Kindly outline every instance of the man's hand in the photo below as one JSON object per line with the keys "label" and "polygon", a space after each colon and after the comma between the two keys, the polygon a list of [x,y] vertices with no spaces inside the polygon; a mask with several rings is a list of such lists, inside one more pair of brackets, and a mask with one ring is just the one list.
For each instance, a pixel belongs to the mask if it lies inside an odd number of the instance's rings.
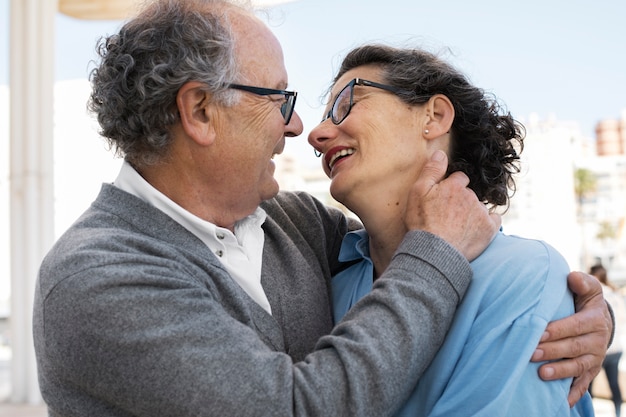
{"label": "man's hand", "polygon": [[405,225],[410,230],[423,230],[437,235],[445,240],[454,247],[470,261],[482,253],[494,237],[501,225],[501,217],[494,213],[489,213],[485,205],[478,200],[474,192],[468,188],[469,178],[462,172],[452,173],[448,178],[444,179],[447,167],[447,155],[438,149],[425,165],[410,193],[405,216]]}
{"label": "man's hand", "polygon": [[571,272],[568,276],[568,284],[570,289],[575,295],[575,301],[576,313],[571,316],[549,323],[543,336],[531,360],[536,362],[540,361],[559,360],[541,366],[539,372],[540,377],[545,380],[552,380],[570,377],[575,377],[568,397],[568,401],[571,407],[583,396],[594,377],[600,372],[612,332],[613,322],[603,295],[601,285],[595,277],[579,272]]}

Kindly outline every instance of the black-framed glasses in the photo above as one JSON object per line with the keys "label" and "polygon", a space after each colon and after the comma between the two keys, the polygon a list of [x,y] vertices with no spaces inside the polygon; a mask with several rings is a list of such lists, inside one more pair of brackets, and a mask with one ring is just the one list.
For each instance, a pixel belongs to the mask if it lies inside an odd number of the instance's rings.
{"label": "black-framed glasses", "polygon": [[269,95],[283,95],[285,99],[284,103],[281,106],[281,112],[285,121],[285,124],[288,124],[292,116],[295,106],[297,92],[284,90],[265,88],[236,84],[227,84],[228,88],[236,89],[249,92],[258,95],[266,96]]}
{"label": "black-framed glasses", "polygon": [[371,81],[359,78],[354,78],[337,94],[327,114],[323,117],[322,122],[330,118],[335,125],[339,125],[349,114],[353,105],[353,94],[355,85],[373,87],[385,90],[400,95],[412,95],[412,92],[392,86]]}

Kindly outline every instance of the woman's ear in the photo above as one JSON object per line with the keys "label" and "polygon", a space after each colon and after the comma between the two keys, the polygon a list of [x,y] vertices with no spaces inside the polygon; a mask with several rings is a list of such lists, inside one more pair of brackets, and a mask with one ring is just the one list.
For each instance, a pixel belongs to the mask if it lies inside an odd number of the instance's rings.
{"label": "woman's ear", "polygon": [[196,82],[188,82],[183,85],[177,93],[176,100],[181,122],[181,126],[184,132],[193,140],[201,145],[210,145],[215,139],[215,130],[213,126],[213,121],[210,115],[210,111],[213,104],[210,99],[211,95],[205,89],[203,84]]}
{"label": "woman's ear", "polygon": [[424,136],[427,138],[435,138],[447,133],[448,133],[452,126],[455,115],[454,107],[448,97],[442,94],[437,94],[430,98],[426,105],[426,111],[428,119],[424,128]]}

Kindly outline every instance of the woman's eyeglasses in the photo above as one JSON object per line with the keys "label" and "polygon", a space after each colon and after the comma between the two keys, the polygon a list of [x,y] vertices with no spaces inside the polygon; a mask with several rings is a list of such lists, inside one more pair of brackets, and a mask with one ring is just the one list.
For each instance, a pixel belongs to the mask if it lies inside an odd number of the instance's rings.
{"label": "woman's eyeglasses", "polygon": [[321,121],[323,122],[329,118],[330,118],[335,125],[339,125],[349,114],[353,105],[354,85],[373,87],[389,91],[398,95],[411,96],[415,95],[410,91],[400,89],[396,87],[358,78],[355,78],[348,83],[336,96],[328,112]]}
{"label": "woman's eyeglasses", "polygon": [[284,95],[285,100],[281,106],[281,112],[286,124],[288,124],[292,116],[295,106],[297,92],[293,91],[280,90],[276,89],[264,88],[251,86],[236,84],[228,84],[227,87],[244,91],[263,96],[270,95]]}

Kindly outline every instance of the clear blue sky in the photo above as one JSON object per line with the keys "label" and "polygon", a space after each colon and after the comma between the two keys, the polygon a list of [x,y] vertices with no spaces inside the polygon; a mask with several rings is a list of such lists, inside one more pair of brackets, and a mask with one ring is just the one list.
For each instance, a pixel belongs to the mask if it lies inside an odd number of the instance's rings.
{"label": "clear blue sky", "polygon": [[[420,44],[436,51],[449,47],[447,58],[467,73],[475,84],[496,94],[515,116],[523,119],[535,111],[543,119],[553,114],[560,120],[577,120],[585,134],[592,135],[595,124],[599,119],[618,118],[626,102],[626,0],[530,0],[516,1],[494,0],[442,0],[436,1],[410,0],[300,0],[273,8],[267,20],[283,44],[292,88],[299,91],[297,109],[305,123],[305,134],[321,118],[320,95],[326,88],[340,59],[349,48],[366,41],[384,41],[399,44]],[[113,33],[120,21],[81,21],[58,14],[56,21],[57,31],[55,77],[59,80],[88,77],[89,60],[94,58],[94,43],[100,35]],[[0,84],[8,83],[8,0],[0,0]]]}

